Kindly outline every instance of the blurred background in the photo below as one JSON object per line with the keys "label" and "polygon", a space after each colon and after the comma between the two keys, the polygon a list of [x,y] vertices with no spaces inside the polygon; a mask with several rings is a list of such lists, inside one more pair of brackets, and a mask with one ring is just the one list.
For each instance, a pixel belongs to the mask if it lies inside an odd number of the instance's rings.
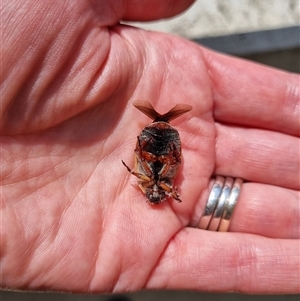
{"label": "blurred background", "polygon": [[182,14],[174,18],[157,22],[141,23],[129,23],[132,25],[148,30],[160,31],[181,36],[218,51],[237,56],[289,71],[299,73],[300,69],[300,30],[299,26],[300,14],[300,0],[228,0],[224,1],[220,0],[198,0],[186,11]]}
{"label": "blurred background", "polygon": [[[300,22],[300,0],[203,0],[199,0],[184,13],[172,19],[148,23],[129,23],[148,30],[160,31],[182,36],[220,52],[241,57],[288,71],[300,73]],[[299,301],[299,296],[294,295],[284,296],[259,296],[235,294],[208,294],[195,292],[175,291],[143,291],[131,294],[117,295],[79,295],[52,293],[19,293],[1,291],[0,296],[0,301],[34,301],[38,300],[81,301],[147,301],[153,300],[176,301],[183,300],[187,301],[194,300],[242,300],[249,301],[254,300],[265,301],[284,300]]]}

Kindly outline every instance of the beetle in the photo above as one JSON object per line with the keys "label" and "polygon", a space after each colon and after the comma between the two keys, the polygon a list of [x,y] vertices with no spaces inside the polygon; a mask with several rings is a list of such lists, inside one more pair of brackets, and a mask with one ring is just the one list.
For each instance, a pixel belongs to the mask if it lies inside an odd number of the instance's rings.
{"label": "beetle", "polygon": [[175,176],[177,175],[179,167],[181,163],[181,143],[178,131],[168,123],[172,120],[191,110],[192,106],[185,104],[178,104],[164,114],[159,114],[153,107],[149,101],[135,101],[133,104],[135,107],[153,120],[153,122],[145,127],[137,138],[135,153],[135,164],[133,170],[129,168],[122,159],[122,162],[129,172],[139,179],[138,184],[143,193],[145,194],[147,202],[151,204],[159,204],[167,199],[167,197],[173,197],[176,201],[181,202],[179,195],[177,194],[176,187],[173,186]]}

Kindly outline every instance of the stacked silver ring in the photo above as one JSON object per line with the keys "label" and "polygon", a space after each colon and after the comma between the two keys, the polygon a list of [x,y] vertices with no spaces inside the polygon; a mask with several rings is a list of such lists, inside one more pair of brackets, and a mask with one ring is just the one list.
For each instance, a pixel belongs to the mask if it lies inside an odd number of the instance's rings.
{"label": "stacked silver ring", "polygon": [[238,178],[234,180],[233,178],[229,177],[216,176],[215,180],[211,189],[205,209],[203,214],[198,224],[198,228],[207,230],[224,232],[228,231],[229,226],[233,211],[238,199],[240,192],[242,183],[242,179]]}

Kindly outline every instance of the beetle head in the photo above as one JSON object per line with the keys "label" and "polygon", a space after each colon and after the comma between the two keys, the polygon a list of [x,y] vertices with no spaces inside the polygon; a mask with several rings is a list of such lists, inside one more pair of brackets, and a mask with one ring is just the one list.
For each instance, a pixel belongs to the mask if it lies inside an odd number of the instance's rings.
{"label": "beetle head", "polygon": [[153,187],[149,188],[146,189],[145,192],[146,197],[151,204],[158,204],[162,202],[166,199],[166,194],[164,190],[156,185],[153,185]]}

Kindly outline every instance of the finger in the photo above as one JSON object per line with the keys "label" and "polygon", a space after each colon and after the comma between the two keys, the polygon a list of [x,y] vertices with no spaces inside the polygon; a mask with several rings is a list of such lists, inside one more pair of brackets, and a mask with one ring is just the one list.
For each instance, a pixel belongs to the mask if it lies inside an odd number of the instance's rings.
{"label": "finger", "polygon": [[[238,199],[234,209],[229,228],[229,232],[240,232],[260,235],[265,237],[285,239],[300,239],[300,234],[299,230],[300,226],[300,199],[299,192],[292,190],[265,184],[253,183],[242,183],[241,190]],[[197,205],[190,223],[194,227],[199,227],[200,218],[203,214],[206,206],[211,189],[211,184],[209,189],[205,192],[198,205]]]}
{"label": "finger", "polygon": [[[133,21],[147,21],[170,17],[180,13],[189,7],[195,0],[178,0],[156,1],[152,1],[146,0],[135,2],[137,1],[127,0],[124,5],[124,15],[123,19]],[[117,7],[121,7],[119,1],[115,3]]]}
{"label": "finger", "polygon": [[299,189],[299,139],[295,137],[279,133],[262,130],[234,127],[217,124],[216,157],[216,161],[215,174],[230,175],[234,177],[240,177],[248,181],[265,183],[293,189]]}
{"label": "finger", "polygon": [[247,293],[299,293],[299,240],[276,240],[253,235],[211,232],[190,228],[185,228],[177,234],[167,246],[145,288],[184,289],[189,289],[209,291],[235,291]]}
{"label": "finger", "polygon": [[224,55],[217,54],[207,50],[203,50],[204,54],[210,74],[213,88],[214,106],[214,115],[216,120],[224,122],[246,125],[270,129],[298,136],[300,127],[299,120],[299,99],[300,95],[299,88],[299,75],[291,74],[251,63],[244,60],[232,58]]}
{"label": "finger", "polygon": [[244,183],[235,209],[232,218],[229,231],[240,232],[256,234],[267,237],[275,238],[294,239],[299,239],[300,235],[299,231],[300,227],[299,192],[274,186],[255,183]]}

